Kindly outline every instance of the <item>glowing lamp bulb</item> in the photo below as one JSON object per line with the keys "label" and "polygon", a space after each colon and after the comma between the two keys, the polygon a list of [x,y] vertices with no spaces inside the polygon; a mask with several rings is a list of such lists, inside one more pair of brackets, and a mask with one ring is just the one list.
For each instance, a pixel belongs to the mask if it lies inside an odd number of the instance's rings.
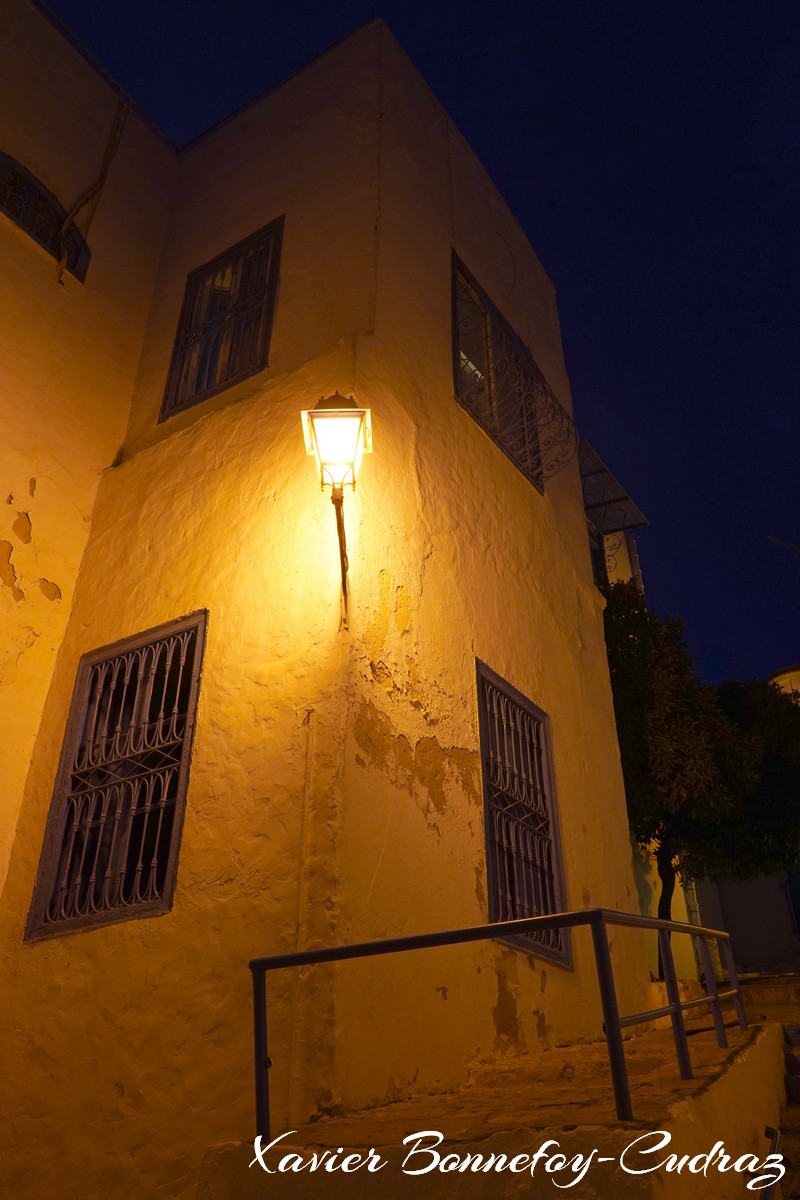
{"label": "glowing lamp bulb", "polygon": [[347,482],[354,488],[363,453],[372,451],[371,410],[359,408],[352,396],[345,397],[336,392],[331,396],[322,398],[313,409],[301,412],[307,453],[315,456],[319,470],[321,487],[328,485],[339,492]]}

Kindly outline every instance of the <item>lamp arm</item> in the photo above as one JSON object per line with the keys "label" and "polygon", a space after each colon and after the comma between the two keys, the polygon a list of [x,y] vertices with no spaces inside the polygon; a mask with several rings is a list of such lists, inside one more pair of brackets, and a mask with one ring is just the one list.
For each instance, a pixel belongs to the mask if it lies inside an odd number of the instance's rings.
{"label": "lamp arm", "polygon": [[344,495],[342,486],[333,486],[331,498],[335,511],[340,553],[342,591],[343,606],[341,628],[345,630],[349,629],[348,592],[348,562],[343,509]]}

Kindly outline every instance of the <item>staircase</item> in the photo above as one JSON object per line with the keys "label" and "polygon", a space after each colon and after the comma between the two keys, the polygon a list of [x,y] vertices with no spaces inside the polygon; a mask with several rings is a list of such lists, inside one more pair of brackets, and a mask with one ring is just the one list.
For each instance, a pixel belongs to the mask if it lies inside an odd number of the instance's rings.
{"label": "staircase", "polygon": [[782,1185],[783,1200],[800,1200],[800,1024],[783,1022],[784,1040],[786,1103],[781,1112],[782,1151],[787,1169],[787,1174]]}
{"label": "staircase", "polygon": [[[566,1192],[574,1200],[682,1200],[701,1193],[696,1178],[685,1174],[625,1175],[619,1170],[619,1156],[631,1141],[649,1130],[669,1130],[676,1151],[695,1154],[710,1149],[718,1138],[734,1151],[769,1150],[762,1129],[779,1121],[783,1097],[783,1046],[781,1026],[769,1018],[763,1027],[743,1031],[729,1027],[730,1049],[720,1052],[708,1019],[691,1023],[689,1045],[695,1078],[683,1082],[678,1076],[671,1030],[657,1029],[625,1041],[635,1119],[620,1123],[615,1111],[604,1044],[576,1045],[475,1065],[468,1086],[444,1095],[419,1097],[347,1115],[326,1118],[296,1129],[268,1159],[273,1169],[282,1153],[299,1152],[307,1161],[314,1151],[375,1148],[388,1165],[378,1174],[272,1174],[247,1166],[254,1157],[252,1142],[213,1147],[206,1156],[196,1200],[344,1200],[452,1200],[455,1194],[462,1200],[515,1200],[520,1195],[552,1200],[561,1193],[548,1175],[475,1174],[471,1171],[411,1177],[402,1173],[403,1139],[415,1131],[441,1130],[446,1141],[440,1149],[462,1155],[529,1152],[552,1138],[569,1155],[590,1153],[595,1146],[604,1157]],[[702,1196],[712,1200],[743,1200],[747,1193],[745,1176],[714,1174],[703,1180]],[[800,1057],[796,1079],[800,1101]],[[800,1106],[796,1125],[800,1144]],[[784,1189],[783,1200],[794,1194]]]}
{"label": "staircase", "polygon": [[784,1048],[786,1104],[781,1110],[782,1152],[787,1171],[779,1192],[783,1200],[800,1200],[800,975],[785,975],[770,979],[763,979],[743,982],[743,992],[748,1012],[753,1020],[763,1019],[779,1021],[783,1028]]}

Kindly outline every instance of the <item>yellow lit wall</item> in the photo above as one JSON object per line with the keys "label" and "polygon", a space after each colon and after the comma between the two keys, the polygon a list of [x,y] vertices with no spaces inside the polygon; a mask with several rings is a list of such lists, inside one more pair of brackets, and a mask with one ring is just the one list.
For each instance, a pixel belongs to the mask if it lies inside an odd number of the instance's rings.
{"label": "yellow lit wall", "polygon": [[771,677],[773,682],[787,692],[800,692],[800,666],[780,671]]}
{"label": "yellow lit wall", "polygon": [[[342,936],[348,941],[486,921],[487,901],[475,675],[476,656],[549,713],[569,907],[635,908],[628,834],[609,687],[600,595],[593,586],[577,465],[574,461],[539,494],[452,399],[450,258],[452,247],[529,345],[564,406],[571,408],[552,284],[485,172],[403,55],[388,50],[384,58],[378,310],[371,358],[361,355],[357,394],[371,395],[376,452],[365,464],[354,585],[367,608],[352,642],[353,696],[348,727],[342,831]],[[418,1086],[443,1087],[464,1074],[469,1057],[537,1047],[598,1033],[600,1020],[588,938],[574,938],[575,973],[491,944],[363,965],[347,964],[338,969],[338,1073],[360,1101],[392,1098]],[[633,977],[641,958],[634,941],[618,964],[624,1003],[633,1008]],[[407,1003],[399,1020],[395,998],[400,991]]]}
{"label": "yellow lit wall", "polygon": [[[58,285],[55,260],[8,217],[0,212],[0,310],[3,314],[3,336],[0,340],[0,407],[4,432],[0,444],[0,732],[4,749],[3,784],[0,800],[0,895],[3,888],[30,757],[51,675],[73,600],[76,577],[89,528],[100,472],[113,460],[122,440],[164,233],[174,166],[173,153],[136,113],[130,114],[88,237],[92,256],[85,284],[66,272]],[[117,95],[31,4],[19,2],[0,8],[0,150],[23,164],[68,209],[97,179],[117,106]]]}
{"label": "yellow lit wall", "polygon": [[[577,467],[574,461],[539,494],[454,401],[451,363],[451,254],[453,246],[528,343],[563,404],[570,406],[552,286],[496,190],[383,25],[376,21],[183,151],[122,451],[102,476],[69,620],[36,737],[0,926],[0,949],[14,981],[2,1011],[13,1040],[4,1080],[12,1194],[23,1195],[34,1174],[42,1194],[124,1196],[133,1174],[140,1194],[190,1198],[205,1146],[250,1135],[253,1117],[249,958],[257,954],[484,922],[487,906],[475,677],[477,656],[550,714],[568,906],[636,909],[598,592],[592,582]],[[21,944],[77,662],[82,653],[200,608],[210,613],[175,905],[171,914]],[[589,939],[577,935],[572,972],[495,944],[277,977],[270,991],[275,1120],[296,1121],[334,1105],[350,1106],[459,1082],[470,1059],[602,1034]],[[160,425],[157,419],[187,272],[281,214],[286,216],[281,273],[269,368]],[[351,632],[339,631],[339,563],[333,511],[304,452],[299,411],[337,388],[373,408],[375,449],[345,503],[352,593]],[[613,939],[622,1008],[640,1007],[646,973],[643,946]]]}

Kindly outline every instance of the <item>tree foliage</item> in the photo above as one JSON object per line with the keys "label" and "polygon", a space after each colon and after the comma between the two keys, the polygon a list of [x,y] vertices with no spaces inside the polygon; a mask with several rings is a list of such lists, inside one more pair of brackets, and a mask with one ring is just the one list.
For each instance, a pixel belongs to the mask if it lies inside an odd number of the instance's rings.
{"label": "tree foliage", "polygon": [[690,863],[690,874],[732,879],[746,879],[800,866],[800,703],[796,693],[786,693],[771,681],[725,681],[715,689],[720,709],[733,727],[756,744],[758,755],[756,776],[740,803],[714,821],[700,822],[694,840],[703,844],[702,860]]}
{"label": "tree foliage", "polygon": [[717,833],[724,831],[726,844],[758,782],[761,748],[753,733],[728,719],[714,690],[702,685],[685,642],[682,623],[650,612],[634,583],[617,583],[611,587],[605,616],[608,653],[619,743],[631,826],[636,841],[654,850],[662,887],[658,915],[669,918],[677,869],[688,879],[716,873],[724,857]]}

